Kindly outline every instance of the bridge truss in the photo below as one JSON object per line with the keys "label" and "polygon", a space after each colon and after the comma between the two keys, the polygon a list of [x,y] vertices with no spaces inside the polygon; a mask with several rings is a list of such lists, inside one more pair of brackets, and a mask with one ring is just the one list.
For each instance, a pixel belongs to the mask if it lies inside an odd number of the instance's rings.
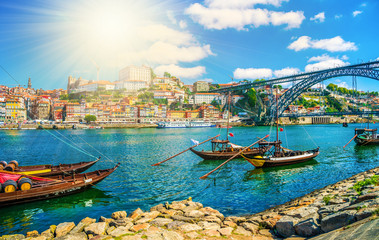
{"label": "bridge truss", "polygon": [[[231,87],[218,89],[209,92],[226,92],[242,90],[246,90],[251,88],[269,85],[271,86],[288,82],[292,82],[294,85],[290,88],[282,95],[280,97],[277,102],[278,106],[278,115],[281,116],[291,103],[299,97],[301,93],[316,84],[328,79],[337,77],[348,76],[355,76],[370,78],[375,80],[379,80],[379,61],[373,61],[359,64],[340,67],[294,75],[280,78],[270,79],[270,80],[254,82]],[[276,117],[276,106],[275,102],[270,111],[271,119]]]}

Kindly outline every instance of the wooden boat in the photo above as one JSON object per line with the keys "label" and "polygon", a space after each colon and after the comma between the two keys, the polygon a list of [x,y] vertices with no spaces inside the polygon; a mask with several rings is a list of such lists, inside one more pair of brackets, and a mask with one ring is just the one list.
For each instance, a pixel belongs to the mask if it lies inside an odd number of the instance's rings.
{"label": "wooden boat", "polygon": [[[279,139],[279,133],[278,112],[277,108],[276,125],[276,141],[271,142],[263,141],[259,142],[259,147],[266,147],[269,149],[266,153],[266,155],[259,156],[253,157],[249,157],[243,154],[242,153],[242,157],[257,168],[262,167],[270,167],[288,165],[305,162],[310,160],[316,157],[319,153],[319,147],[315,149],[303,151],[296,151],[284,148],[281,145],[282,142]],[[276,97],[277,100],[277,94]]]}
{"label": "wooden boat", "polygon": [[103,170],[97,170],[92,172],[68,175],[69,176],[61,175],[57,175],[50,178],[45,178],[28,175],[23,175],[5,171],[0,171],[0,176],[10,177],[17,180],[18,184],[25,176],[31,180],[31,188],[25,188],[25,190],[20,190],[9,192],[0,192],[0,207],[3,207],[23,203],[59,197],[81,192],[93,186],[103,180],[117,169],[119,165],[119,162],[115,167]]}
{"label": "wooden boat", "polygon": [[379,145],[379,136],[377,132],[377,129],[369,129],[363,128],[365,129],[360,129],[356,128],[355,131],[354,141],[355,141],[357,145]]}
{"label": "wooden boat", "polygon": [[[235,145],[229,142],[229,140],[222,140],[216,139],[211,141],[212,145],[212,150],[210,151],[198,151],[192,148],[190,150],[197,155],[205,160],[224,160],[228,159],[234,155],[243,147]],[[263,154],[268,150],[267,147],[263,146],[261,147],[251,147],[245,150],[243,153],[246,157],[252,157]],[[239,155],[238,158],[242,158],[242,155]]]}
{"label": "wooden boat", "polygon": [[[92,166],[98,161],[100,160],[100,156],[98,159],[93,161],[83,162],[71,164],[64,164],[54,165],[48,164],[42,165],[20,166],[19,167],[17,161],[12,161],[6,165],[3,164],[4,170],[14,172],[20,174],[32,175],[39,176],[45,176],[43,177],[65,174],[69,174],[73,172],[78,173],[84,172]],[[0,170],[2,170],[1,163],[0,164]]]}

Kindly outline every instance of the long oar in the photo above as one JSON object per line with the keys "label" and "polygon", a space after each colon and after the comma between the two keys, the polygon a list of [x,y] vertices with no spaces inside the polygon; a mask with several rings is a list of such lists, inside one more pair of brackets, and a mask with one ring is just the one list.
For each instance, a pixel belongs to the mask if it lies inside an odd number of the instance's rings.
{"label": "long oar", "polygon": [[357,137],[357,134],[355,134],[353,138],[342,148],[344,148],[355,138]]}
{"label": "long oar", "polygon": [[270,135],[266,135],[266,136],[250,145],[244,148],[230,158],[223,163],[213,170],[204,175],[205,176],[200,177],[200,179],[204,179],[206,178],[215,171],[220,168],[228,162],[233,159],[241,153],[252,146],[261,141],[265,138],[266,138]]}
{"label": "long oar", "polygon": [[210,138],[198,144],[188,148],[188,149],[185,150],[181,152],[166,159],[160,162],[154,164],[151,166],[156,166],[160,165],[160,164],[165,162],[183,153],[187,151],[204,143],[216,138],[220,136],[220,134],[217,135],[217,136]]}

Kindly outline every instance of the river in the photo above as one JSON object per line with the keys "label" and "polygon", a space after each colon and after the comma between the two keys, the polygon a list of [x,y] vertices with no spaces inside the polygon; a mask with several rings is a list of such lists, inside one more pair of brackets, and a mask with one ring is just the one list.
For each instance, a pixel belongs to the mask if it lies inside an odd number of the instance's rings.
{"label": "river", "polygon": [[[210,128],[194,129],[155,129],[151,128],[129,129],[75,130],[6,130],[0,131],[1,146],[0,151],[1,160],[9,161],[16,160],[22,165],[72,163],[94,159],[80,148],[94,156],[105,156],[87,171],[113,167],[117,162],[121,163],[120,167],[111,175],[93,188],[81,193],[59,198],[18,205],[0,209],[0,236],[6,234],[25,233],[32,230],[44,231],[51,225],[73,220],[76,224],[82,219],[88,216],[97,219],[101,216],[110,217],[112,212],[122,210],[130,213],[138,207],[146,211],[156,204],[186,199],[191,196],[194,200],[216,209],[226,215],[241,215],[255,213],[285,202],[374,167],[378,166],[379,147],[373,146],[357,147],[353,141],[345,149],[341,148],[354,136],[354,127],[364,127],[360,124],[350,124],[347,128],[337,125],[286,126],[280,136],[284,147],[301,150],[313,149],[319,146],[321,153],[316,159],[306,163],[274,168],[256,169],[246,161],[240,159],[231,161],[204,181],[198,178],[218,166],[224,161],[204,161],[189,151],[157,167],[150,166],[191,146],[190,138],[201,141],[220,133],[225,136],[225,129]],[[275,136],[275,128],[265,127],[236,127],[229,130],[235,135],[229,139],[237,145],[248,145],[271,132],[271,141]],[[210,148],[210,142],[198,147],[205,150]]]}

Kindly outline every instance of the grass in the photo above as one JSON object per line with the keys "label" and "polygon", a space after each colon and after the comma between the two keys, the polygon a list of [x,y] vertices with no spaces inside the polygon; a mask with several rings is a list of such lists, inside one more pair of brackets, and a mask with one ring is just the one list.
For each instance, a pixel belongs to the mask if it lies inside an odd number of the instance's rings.
{"label": "grass", "polygon": [[329,195],[323,197],[323,202],[324,200],[325,205],[328,205],[329,202],[333,197]]}
{"label": "grass", "polygon": [[371,185],[378,185],[379,181],[379,175],[375,175],[370,178],[364,179],[366,180],[358,181],[358,182],[354,184],[353,189],[360,195],[362,194],[362,190],[364,186]]}

